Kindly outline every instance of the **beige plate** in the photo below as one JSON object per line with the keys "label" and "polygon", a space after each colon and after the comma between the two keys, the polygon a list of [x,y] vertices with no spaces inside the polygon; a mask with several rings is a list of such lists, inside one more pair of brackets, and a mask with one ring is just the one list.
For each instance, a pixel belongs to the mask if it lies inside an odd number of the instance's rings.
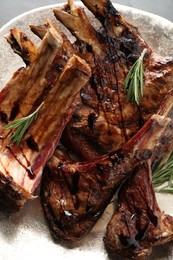
{"label": "beige plate", "polygon": [[[92,259],[101,260],[109,259],[103,245],[102,239],[105,231],[106,225],[111,216],[113,205],[109,205],[106,211],[98,223],[90,233],[76,249],[68,249],[59,245],[54,243],[51,237],[47,226],[45,222],[42,210],[38,198],[33,201],[28,202],[20,212],[7,218],[6,213],[0,213],[0,260],[15,260],[42,259],[40,260],[55,259],[75,260],[80,259],[85,260]],[[160,17],[138,10],[128,7],[119,5],[115,5],[129,22],[138,27],[143,37],[152,48],[160,54],[169,55],[173,55],[173,50],[172,46],[173,38],[173,23],[170,22]],[[11,27],[19,27],[25,32],[32,37],[33,41],[39,41],[29,30],[28,24],[33,24],[37,25],[45,22],[47,18],[55,19],[50,9],[54,6],[46,6],[23,14],[12,20],[0,29],[0,87],[2,87],[12,75],[14,71],[23,65],[20,58],[13,53],[11,49],[2,36],[8,32]],[[169,245],[161,246],[155,249],[149,259],[173,259],[173,247],[170,243]],[[161,207],[165,212],[173,215],[173,195],[165,195],[157,194],[158,200]],[[94,23],[93,17],[89,14]],[[120,259],[117,255],[116,259]]]}

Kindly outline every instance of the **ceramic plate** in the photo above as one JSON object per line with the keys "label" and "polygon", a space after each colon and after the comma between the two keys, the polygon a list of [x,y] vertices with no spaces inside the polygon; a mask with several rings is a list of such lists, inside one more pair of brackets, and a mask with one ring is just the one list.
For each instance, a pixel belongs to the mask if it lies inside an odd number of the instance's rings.
{"label": "ceramic plate", "polygon": [[[81,243],[77,248],[72,249],[68,249],[55,243],[53,241],[44,218],[42,210],[40,205],[39,198],[36,199],[25,204],[24,208],[18,213],[8,217],[4,212],[0,212],[0,259],[7,260],[39,259],[44,260],[51,259],[59,259],[74,260],[79,259],[86,260],[91,259],[102,260],[109,259],[103,245],[102,239],[105,231],[106,225],[110,218],[112,213],[113,204],[110,204],[104,214],[91,232]],[[3,37],[3,35],[9,32],[10,28],[15,27],[19,27],[37,43],[39,39],[30,32],[29,27],[30,24],[38,25],[46,21],[47,17],[55,21],[51,8],[61,6],[59,5],[52,6],[47,6],[30,11],[19,16],[12,20],[0,29],[0,87],[2,88],[12,75],[14,71],[24,64],[17,55],[15,55],[6,41]],[[138,27],[144,39],[157,53],[165,55],[173,55],[173,50],[172,46],[173,38],[173,23],[155,15],[128,7],[119,5],[115,5],[115,6],[129,22]],[[149,259],[173,259],[173,246],[170,244],[155,248]],[[172,202],[173,196],[169,195],[157,194],[158,201],[161,208],[167,213],[173,216],[173,204]],[[68,32],[63,26],[59,24],[60,28],[68,34]],[[89,12],[88,14],[94,24],[95,20]],[[116,259],[120,259],[117,255]]]}

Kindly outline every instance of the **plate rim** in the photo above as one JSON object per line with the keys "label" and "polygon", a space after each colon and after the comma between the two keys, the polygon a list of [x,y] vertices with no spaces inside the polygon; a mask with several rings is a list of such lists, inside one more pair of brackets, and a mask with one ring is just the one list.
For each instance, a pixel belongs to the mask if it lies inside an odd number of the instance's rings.
{"label": "plate rim", "polygon": [[[30,14],[36,13],[40,11],[47,10],[52,8],[59,7],[63,6],[66,2],[63,3],[53,4],[41,6],[22,13],[18,15],[11,19],[1,27],[0,28],[0,34],[4,34],[3,33],[4,30],[5,32],[6,28],[10,27],[10,25],[12,25],[17,21]],[[128,11],[143,14],[141,15],[146,16],[164,23],[167,26],[172,26],[173,29],[173,22],[172,22],[165,18],[161,16],[143,10],[128,6],[119,4],[112,2],[112,3],[119,11],[119,8],[121,13],[121,10],[126,10]],[[74,3],[80,6],[84,6],[84,4],[80,1],[74,1]]]}
{"label": "plate rim", "polygon": [[[24,17],[31,14],[36,13],[40,11],[46,10],[50,10],[51,8],[63,6],[65,3],[65,2],[63,3],[54,4],[48,5],[43,5],[45,6],[35,8],[31,10],[18,15],[10,20],[0,28],[0,38],[7,29],[9,30],[10,26],[14,26],[15,22],[22,19]],[[146,17],[146,16],[161,23],[164,23],[165,26],[168,26],[172,28],[173,30],[173,23],[170,21],[158,15],[135,8],[124,5],[113,3],[113,5],[119,10],[120,8],[120,12],[122,10],[132,12],[137,14],[141,14]],[[82,2],[78,1],[75,1],[76,4],[80,6],[83,6]],[[49,242],[47,239],[47,244],[49,247]],[[69,256],[68,254],[67,258],[70,259]],[[51,243],[53,243],[53,240],[51,240]],[[43,233],[43,238],[44,236],[44,231]],[[19,256],[19,254],[15,255],[18,256]],[[78,257],[78,254],[75,256]],[[17,248],[19,246],[18,244]],[[46,16],[45,19],[46,21]],[[39,221],[40,223],[40,218]],[[51,246],[50,248],[52,249]],[[58,250],[58,247],[57,248]],[[88,256],[89,258],[89,255]]]}

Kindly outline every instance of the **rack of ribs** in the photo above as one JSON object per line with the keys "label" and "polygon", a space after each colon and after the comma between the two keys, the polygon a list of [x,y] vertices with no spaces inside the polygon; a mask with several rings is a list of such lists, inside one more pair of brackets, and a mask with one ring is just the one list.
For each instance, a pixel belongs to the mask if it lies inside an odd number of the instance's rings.
{"label": "rack of ribs", "polygon": [[[30,55],[30,64],[24,68],[19,69],[13,76],[0,93],[0,133],[1,137],[0,142],[0,151],[1,155],[0,164],[0,186],[1,200],[8,200],[11,206],[18,207],[22,206],[26,199],[32,198],[36,189],[40,183],[42,172],[46,163],[52,155],[58,143],[64,128],[72,115],[76,102],[76,96],[82,87],[88,82],[91,72],[90,67],[81,58],[74,54],[70,57],[66,57],[62,58],[63,46],[63,39],[54,26],[49,26],[38,50],[30,45],[37,57]],[[20,145],[15,144],[11,139],[12,130],[7,130],[3,128],[8,122],[25,117],[34,111],[43,101],[43,104],[38,115],[38,120],[33,122],[22,139]],[[11,33],[11,38],[15,41],[14,37],[17,33],[23,35],[17,29]],[[16,47],[21,38],[16,38]],[[19,50],[21,55],[24,54]],[[60,59],[57,58],[60,54]],[[60,68],[55,70],[55,67]]]}

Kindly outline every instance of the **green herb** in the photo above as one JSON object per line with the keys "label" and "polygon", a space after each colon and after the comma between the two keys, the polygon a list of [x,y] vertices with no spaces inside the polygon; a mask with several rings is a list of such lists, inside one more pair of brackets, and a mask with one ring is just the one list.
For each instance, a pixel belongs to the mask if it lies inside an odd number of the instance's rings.
{"label": "green herb", "polygon": [[19,145],[24,134],[34,120],[36,120],[38,116],[38,112],[42,106],[44,102],[42,102],[40,106],[31,114],[29,116],[18,119],[9,123],[2,128],[5,129],[16,129],[16,130],[11,136],[11,138],[15,144]]}
{"label": "green herb", "polygon": [[[160,161],[154,168],[152,174],[153,183],[156,189],[156,191],[160,192],[169,193],[173,193],[173,151],[166,162]],[[157,188],[157,187],[161,186],[161,188]]]}
{"label": "green herb", "polygon": [[127,91],[127,102],[134,101],[139,105],[139,87],[141,96],[143,96],[144,90],[143,78],[144,76],[143,63],[143,59],[147,49],[144,49],[141,54],[141,55],[138,60],[134,63],[127,75],[125,80],[124,85],[125,91]]}

